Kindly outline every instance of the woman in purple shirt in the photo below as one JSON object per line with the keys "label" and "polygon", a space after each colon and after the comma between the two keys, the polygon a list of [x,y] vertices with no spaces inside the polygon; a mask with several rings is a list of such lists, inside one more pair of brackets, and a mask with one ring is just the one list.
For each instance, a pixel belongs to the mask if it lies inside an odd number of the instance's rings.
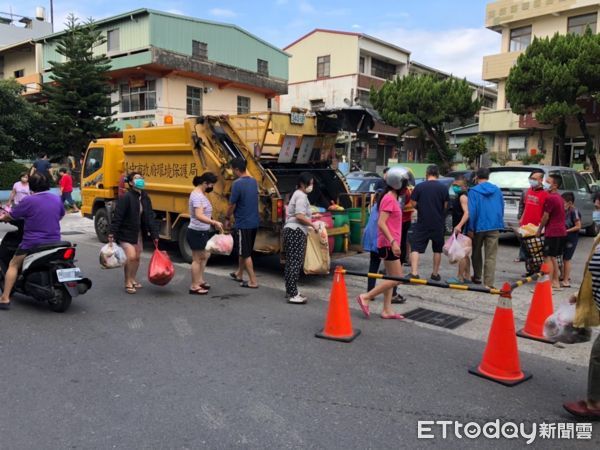
{"label": "woman in purple shirt", "polygon": [[49,192],[50,186],[48,178],[41,173],[36,172],[29,178],[29,185],[33,195],[27,196],[11,210],[10,215],[5,215],[0,218],[1,221],[24,220],[24,230],[23,239],[11,261],[5,277],[4,289],[0,301],[0,310],[7,310],[10,306],[10,294],[14,285],[25,258],[31,249],[39,245],[61,241],[60,222],[65,213],[64,207],[60,198]]}

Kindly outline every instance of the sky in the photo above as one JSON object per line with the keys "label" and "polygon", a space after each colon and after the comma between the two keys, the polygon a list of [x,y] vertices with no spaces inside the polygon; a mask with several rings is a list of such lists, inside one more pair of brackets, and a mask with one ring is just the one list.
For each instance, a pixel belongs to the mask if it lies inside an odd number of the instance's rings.
{"label": "sky", "polygon": [[[282,48],[315,28],[323,28],[369,34],[411,51],[410,59],[476,82],[481,82],[482,60],[483,55],[500,53],[500,35],[483,27],[486,0],[380,0],[376,1],[358,0],[255,0],[217,1],[213,0],[183,1],[147,1],[125,0],[114,2],[103,0],[54,0],[55,31],[61,29],[69,12],[83,19],[92,18],[96,20],[140,8],[150,8],[215,21],[235,24],[271,43]],[[49,18],[50,10],[49,0],[0,0],[0,12],[34,16],[36,5],[45,7]]]}

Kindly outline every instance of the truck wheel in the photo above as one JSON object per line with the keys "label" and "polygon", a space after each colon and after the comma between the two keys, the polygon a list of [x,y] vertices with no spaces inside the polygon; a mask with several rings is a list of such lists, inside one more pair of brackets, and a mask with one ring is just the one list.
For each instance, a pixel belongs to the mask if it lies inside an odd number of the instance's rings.
{"label": "truck wheel", "polygon": [[108,243],[109,225],[109,220],[108,213],[106,208],[99,208],[96,212],[94,216],[94,221],[95,231],[97,235],[98,240],[103,243]]}
{"label": "truck wheel", "polygon": [[59,313],[65,312],[69,308],[71,304],[72,299],[70,294],[66,290],[61,288],[57,292],[54,298],[49,301],[49,306],[52,311]]}
{"label": "truck wheel", "polygon": [[184,261],[188,263],[192,263],[192,251],[188,243],[186,238],[189,222],[185,222],[180,226],[178,236],[178,245],[180,253]]}

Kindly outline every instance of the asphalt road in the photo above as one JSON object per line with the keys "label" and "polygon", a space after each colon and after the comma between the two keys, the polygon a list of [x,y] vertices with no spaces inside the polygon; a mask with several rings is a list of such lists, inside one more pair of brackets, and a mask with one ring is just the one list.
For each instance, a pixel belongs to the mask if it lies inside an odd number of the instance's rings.
{"label": "asphalt road", "polygon": [[[19,298],[11,311],[0,313],[0,354],[2,358],[0,389],[0,449],[133,448],[324,448],[339,449],[448,447],[510,448],[526,446],[525,440],[442,439],[440,429],[435,440],[417,439],[418,420],[448,420],[483,423],[496,420],[528,424],[571,422],[560,406],[563,401],[580,398],[585,392],[587,367],[522,352],[522,367],[534,375],[532,380],[511,389],[467,374],[467,368],[479,363],[485,343],[409,322],[365,320],[353,309],[353,324],[363,332],[351,345],[313,338],[323,323],[327,302],[315,300],[304,306],[285,304],[282,291],[264,286],[255,291],[240,288],[225,276],[208,275],[213,288],[209,297],[188,296],[188,273],[184,266],[178,266],[175,280],[164,289],[147,285],[134,297],[123,292],[121,272],[98,269],[98,244],[87,235],[71,236],[79,243],[78,262],[96,283],[89,293],[75,300],[67,314],[57,314],[30,300]],[[597,423],[591,441],[562,440],[551,443],[538,438],[534,444],[537,448],[599,448],[600,428]]]}

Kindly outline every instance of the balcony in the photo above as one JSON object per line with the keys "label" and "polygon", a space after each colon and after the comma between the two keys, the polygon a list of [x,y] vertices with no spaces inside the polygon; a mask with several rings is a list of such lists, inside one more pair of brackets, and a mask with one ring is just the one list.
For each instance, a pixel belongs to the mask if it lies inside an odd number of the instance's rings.
{"label": "balcony", "polygon": [[504,109],[506,110],[482,111],[480,112],[479,121],[479,130],[483,133],[488,132],[511,131],[523,130],[519,126],[519,116],[512,113],[512,110]]}
{"label": "balcony", "polygon": [[23,95],[29,95],[39,93],[41,90],[41,73],[35,73],[27,76],[21,77],[15,79],[17,82],[25,87],[25,90],[23,91]]}
{"label": "balcony", "polygon": [[515,52],[510,52],[493,55],[484,56],[483,61],[483,67],[482,76],[483,80],[488,81],[497,82],[507,78],[511,69],[515,64],[522,51]]}
{"label": "balcony", "polygon": [[377,78],[362,74],[359,74],[358,78],[358,82],[357,84],[358,88],[366,89],[370,89],[372,86],[376,89],[380,89],[384,85],[386,80],[379,78]]}
{"label": "balcony", "polygon": [[598,5],[598,0],[512,0],[499,0],[488,4],[486,8],[486,27],[498,31],[500,30],[502,26],[519,21],[535,18],[540,16],[552,14],[557,15],[562,12],[571,10],[575,8],[579,8]]}

